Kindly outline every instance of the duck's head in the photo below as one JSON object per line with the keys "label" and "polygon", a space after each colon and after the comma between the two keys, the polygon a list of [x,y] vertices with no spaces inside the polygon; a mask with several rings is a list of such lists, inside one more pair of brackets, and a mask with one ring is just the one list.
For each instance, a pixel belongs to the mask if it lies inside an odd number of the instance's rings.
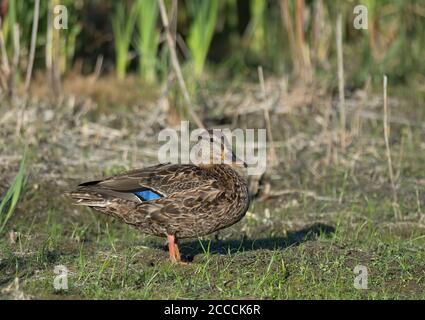
{"label": "duck's head", "polygon": [[231,146],[226,137],[222,132],[210,131],[205,130],[202,134],[198,136],[198,141],[194,148],[195,154],[194,152],[195,164],[202,166],[211,166],[221,164],[225,164],[229,165],[233,167],[247,167],[247,164],[234,153]]}

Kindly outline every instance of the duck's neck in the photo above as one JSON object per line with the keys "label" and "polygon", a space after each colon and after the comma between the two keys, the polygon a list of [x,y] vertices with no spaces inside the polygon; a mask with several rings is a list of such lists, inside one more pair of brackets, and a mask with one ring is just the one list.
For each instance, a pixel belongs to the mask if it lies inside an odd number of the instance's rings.
{"label": "duck's neck", "polygon": [[226,164],[211,164],[213,165],[208,165],[202,166],[203,168],[212,172],[217,175],[221,176],[223,178],[223,182],[227,182],[229,183],[237,181],[236,185],[238,188],[243,186],[246,185],[246,181],[233,167]]}
{"label": "duck's neck", "polygon": [[208,170],[215,171],[219,173],[222,172],[231,172],[239,176],[236,171],[237,170],[234,170],[232,166],[225,164],[199,164],[198,166],[201,168]]}
{"label": "duck's neck", "polygon": [[237,204],[242,206],[240,212],[245,213],[248,208],[249,204],[249,193],[248,189],[247,180],[242,176],[235,170],[230,166],[225,164],[221,164],[210,167],[210,168],[216,177],[219,176],[221,181],[229,193],[230,194],[234,195],[233,199]]}

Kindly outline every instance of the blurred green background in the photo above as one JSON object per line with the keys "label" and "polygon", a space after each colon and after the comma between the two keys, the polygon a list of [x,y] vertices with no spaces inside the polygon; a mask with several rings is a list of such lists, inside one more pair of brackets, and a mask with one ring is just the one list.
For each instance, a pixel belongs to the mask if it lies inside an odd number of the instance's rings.
{"label": "blurred green background", "polygon": [[[177,50],[182,64],[194,70],[194,75],[199,78],[213,72],[224,77],[237,78],[257,77],[256,68],[259,64],[269,73],[306,79],[323,78],[336,79],[336,48],[335,29],[337,13],[342,14],[343,28],[343,40],[347,89],[361,86],[370,75],[374,83],[381,83],[382,73],[386,73],[393,82],[412,84],[422,81],[425,67],[422,62],[425,37],[425,3],[413,0],[328,1],[318,0],[192,0],[178,1],[166,0],[172,30],[176,35]],[[168,54],[157,2],[153,0],[102,1],[98,0],[41,0],[35,60],[35,71],[49,70],[49,57],[57,62],[53,64],[59,68],[60,75],[66,75],[73,71],[84,74],[95,72],[96,63],[102,62],[102,73],[115,73],[121,80],[129,73],[137,74],[144,81],[152,83],[163,81],[169,73]],[[19,29],[19,74],[15,81],[22,81],[28,60],[35,1],[1,0],[2,29],[5,47],[11,64],[16,46],[16,30]],[[57,32],[53,29],[51,38],[48,29],[49,12],[58,4],[66,5],[68,16],[68,29]],[[368,30],[358,30],[353,27],[355,5],[365,5],[368,9]]]}

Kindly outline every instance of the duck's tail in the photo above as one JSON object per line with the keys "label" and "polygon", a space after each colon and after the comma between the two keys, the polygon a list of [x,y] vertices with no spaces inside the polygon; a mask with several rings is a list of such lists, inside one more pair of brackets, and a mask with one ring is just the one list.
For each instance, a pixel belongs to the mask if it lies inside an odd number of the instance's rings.
{"label": "duck's tail", "polygon": [[65,193],[69,196],[74,200],[74,204],[87,206],[94,207],[105,207],[110,203],[108,195],[94,187],[86,186],[78,186],[75,190]]}
{"label": "duck's tail", "polygon": [[[142,198],[138,194],[138,192],[135,193],[130,191],[131,192],[118,191],[103,187],[100,183],[102,181],[94,181],[81,184],[74,190],[66,194],[71,197],[76,205],[82,205],[97,208],[107,207],[111,205],[111,203],[122,202],[128,203],[129,201],[133,203],[138,203],[142,202]],[[147,191],[142,191],[144,196]]]}

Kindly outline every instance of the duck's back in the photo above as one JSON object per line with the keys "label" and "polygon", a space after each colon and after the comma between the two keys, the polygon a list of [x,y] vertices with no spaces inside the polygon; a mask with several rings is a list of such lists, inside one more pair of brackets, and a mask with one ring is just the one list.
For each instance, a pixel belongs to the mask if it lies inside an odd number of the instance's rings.
{"label": "duck's back", "polygon": [[217,165],[206,168],[193,165],[162,164],[155,166],[131,171],[100,181],[89,182],[82,184],[74,191],[69,194],[75,199],[77,204],[89,206],[99,211],[123,220],[127,223],[136,226],[144,232],[160,236],[172,234],[181,238],[201,236],[229,226],[242,218],[247,210],[249,203],[246,181],[227,165]]}

